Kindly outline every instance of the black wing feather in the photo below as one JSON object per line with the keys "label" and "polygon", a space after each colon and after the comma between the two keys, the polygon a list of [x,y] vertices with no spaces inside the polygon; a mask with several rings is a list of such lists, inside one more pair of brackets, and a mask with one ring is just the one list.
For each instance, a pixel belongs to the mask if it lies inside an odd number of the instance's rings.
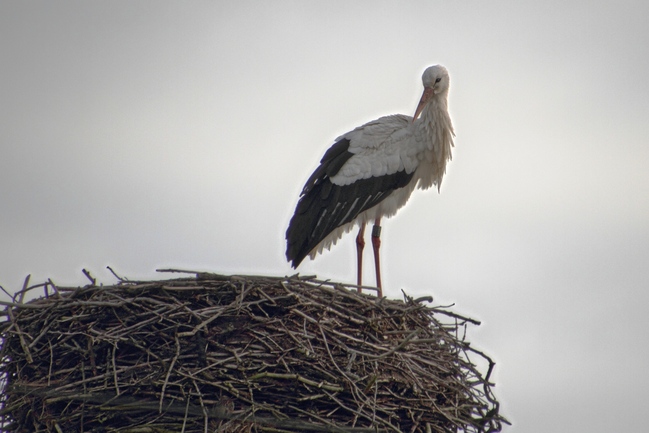
{"label": "black wing feather", "polygon": [[341,139],[329,148],[321,160],[320,165],[314,172],[306,183],[301,194],[302,195],[306,194],[311,189],[319,182],[322,182],[325,178],[333,176],[337,173],[347,160],[353,156],[353,153],[348,152],[350,140],[346,139]]}
{"label": "black wing feather", "polygon": [[342,186],[333,184],[330,180],[353,154],[348,152],[349,140],[342,139],[329,148],[322,159],[320,165],[311,176],[305,185],[286,233],[287,245],[286,257],[295,269],[309,253],[314,248],[328,235],[337,228],[352,221],[361,213],[379,203],[395,190],[406,186],[415,174],[402,171],[382,176],[359,180],[351,184]]}

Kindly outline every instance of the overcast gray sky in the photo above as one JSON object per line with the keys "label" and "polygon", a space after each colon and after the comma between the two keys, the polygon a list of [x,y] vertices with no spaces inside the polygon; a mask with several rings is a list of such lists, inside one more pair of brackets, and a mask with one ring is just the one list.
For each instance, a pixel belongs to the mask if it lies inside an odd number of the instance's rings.
{"label": "overcast gray sky", "polygon": [[[456,149],[440,192],[416,191],[407,207],[383,225],[384,294],[398,299],[402,288],[411,295],[432,294],[439,303],[456,303],[456,310],[484,322],[469,332],[468,340],[497,360],[494,380],[503,411],[518,432],[641,431],[646,427],[649,281],[649,25],[649,1],[333,1],[319,2],[233,2],[1,2],[0,11],[0,285],[13,293],[29,273],[35,283],[49,278],[61,285],[85,285],[84,267],[107,285],[115,282],[106,265],[129,278],[164,278],[155,268],[172,267],[228,273],[285,275],[294,273],[284,258],[284,233],[303,184],[335,137],[371,119],[394,112],[412,115],[421,92],[421,74],[428,65],[443,63],[451,73],[450,107],[457,134]],[[355,280],[353,236],[349,235],[331,251],[299,267],[298,272],[350,283]]]}

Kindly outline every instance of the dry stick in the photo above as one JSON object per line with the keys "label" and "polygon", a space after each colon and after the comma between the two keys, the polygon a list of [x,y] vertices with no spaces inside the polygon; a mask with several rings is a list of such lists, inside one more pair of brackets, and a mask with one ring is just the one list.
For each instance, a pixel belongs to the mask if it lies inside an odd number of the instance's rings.
{"label": "dry stick", "polygon": [[[45,282],[27,287],[24,291],[24,294],[20,292],[16,293],[16,296],[20,294],[22,299],[24,297],[26,293],[32,290],[43,287],[47,287],[49,284],[49,282]],[[41,300],[44,302],[47,302],[47,299],[35,299],[37,300],[29,301],[30,302],[37,302]]]}
{"label": "dry stick", "polygon": [[188,393],[187,395],[187,402],[185,412],[185,414],[183,418],[183,422],[182,426],[181,433],[184,433],[185,432],[186,424],[188,419],[188,415],[189,407],[191,397]]}
{"label": "dry stick", "polygon": [[183,332],[178,334],[179,337],[186,337],[193,336],[200,330],[218,318],[224,313],[226,312],[226,307],[219,312],[210,318],[204,321],[198,325],[191,331]]}
{"label": "dry stick", "polygon": [[289,405],[289,407],[297,412],[305,414],[309,418],[313,417],[327,426],[325,431],[324,429],[310,430],[308,431],[324,431],[341,432],[343,433],[349,431],[365,431],[374,432],[381,431],[375,428],[367,429],[358,429],[354,428],[348,429],[342,427],[338,427],[329,420],[325,418],[319,416],[309,411],[304,410],[298,407],[293,405]]}
{"label": "dry stick", "polygon": [[349,283],[344,284],[331,282],[330,280],[317,280],[315,275],[313,278],[307,278],[315,283],[326,285],[329,285],[333,287],[340,286],[344,287],[348,287],[372,290],[378,293],[378,289],[376,286],[362,285],[355,284]]}
{"label": "dry stick", "polygon": [[325,335],[322,327],[319,323],[318,326],[320,330],[321,334],[323,338],[323,343],[326,350],[332,363],[337,371],[344,377],[352,384],[354,388],[357,388],[355,382],[356,381],[351,380],[345,372],[339,367],[334,358],[329,348],[329,346]]}
{"label": "dry stick", "polygon": [[11,294],[2,286],[0,284],[0,290],[3,292],[11,299],[13,298]]}
{"label": "dry stick", "polygon": [[[372,424],[374,424],[376,419],[376,412],[378,392],[378,381],[374,380],[373,389],[374,387],[374,404],[371,406],[372,410]],[[378,369],[378,364],[375,360],[374,364],[375,374]]]}
{"label": "dry stick", "polygon": [[51,384],[51,379],[53,363],[53,351],[52,344],[50,340],[48,340],[49,347],[50,351],[50,360],[48,372],[47,384],[48,388]]}
{"label": "dry stick", "polygon": [[419,331],[415,330],[407,337],[400,344],[384,353],[379,355],[367,355],[370,359],[374,359],[372,358],[379,359],[384,358],[393,354],[399,350],[400,350],[410,343],[412,339],[416,336]]}
{"label": "dry stick", "polygon": [[465,322],[469,322],[473,324],[478,326],[481,325],[481,322],[477,320],[466,317],[446,310],[447,307],[433,307],[432,310],[441,314],[458,319]]}
{"label": "dry stick", "polygon": [[[352,395],[356,396],[357,392],[360,395],[365,396],[356,385],[355,381],[351,380],[345,372],[343,372],[335,361],[329,347],[323,328],[319,325],[320,330],[323,338],[323,342],[327,352],[333,364],[337,371],[345,377],[352,386]],[[359,407],[357,412],[362,412],[365,405],[367,401],[359,402],[356,398],[356,402]],[[374,410],[372,416],[371,420],[372,424],[374,424],[376,417],[375,411]],[[358,415],[355,415],[357,420]],[[355,419],[354,424],[355,426],[356,421]],[[366,398],[362,400],[367,400]]]}
{"label": "dry stick", "polygon": [[[332,334],[340,336],[352,341],[353,342],[367,346],[376,350],[389,351],[389,349],[379,345],[362,340],[339,331],[333,328],[329,330]],[[350,347],[341,342],[339,344],[348,351],[355,354],[372,358],[374,358],[378,356],[368,352],[364,352]]]}
{"label": "dry stick", "polygon": [[96,279],[93,277],[91,275],[85,268],[83,270],[82,268],[82,273],[89,279],[92,284],[92,286],[96,286]]}
{"label": "dry stick", "polygon": [[[365,419],[371,422],[376,422],[377,418],[368,417],[368,416],[361,412],[349,407],[342,402],[335,396],[329,393],[325,390],[324,392],[334,401],[339,404],[341,408],[359,416],[360,417]],[[397,432],[402,433],[398,428],[390,424],[388,420],[384,420],[379,418],[378,421]]]}
{"label": "dry stick", "polygon": [[[4,301],[0,301],[0,305],[3,305],[8,307],[17,309],[36,310],[41,310],[45,307],[42,305],[36,305],[28,303],[26,304]],[[0,315],[7,315],[9,314],[4,312]]]}
{"label": "dry stick", "polygon": [[[112,353],[113,374],[113,377],[116,391],[116,395],[119,396],[120,392],[117,375],[117,369],[115,359],[115,355],[117,347],[117,343],[114,343]],[[85,379],[84,379],[82,383],[85,383]]]}
{"label": "dry stick", "polygon": [[197,271],[186,270],[174,269],[156,269],[156,272],[165,273],[179,273],[194,274],[198,274],[202,272]]}
{"label": "dry stick", "polygon": [[106,267],[119,282],[121,282],[128,281],[128,280],[121,277],[117,275],[113,269],[109,266],[106,266]]}
{"label": "dry stick", "polygon": [[24,282],[22,290],[19,293],[20,295],[18,303],[21,304],[23,303],[24,297],[28,288],[29,281],[31,276],[31,274],[28,274],[25,279]]}
{"label": "dry stick", "polygon": [[180,345],[177,334],[175,338],[176,347],[176,351],[175,355],[172,360],[164,382],[162,387],[159,406],[159,413],[162,413],[162,408],[165,391],[171,374],[173,370],[175,364],[177,360],[180,355]]}
{"label": "dry stick", "polygon": [[26,357],[28,363],[31,364],[33,363],[33,359],[28,346],[26,342],[22,331],[15,317],[11,308],[8,308],[7,311],[11,322],[15,330],[19,337],[20,344]]}
{"label": "dry stick", "polygon": [[[83,390],[84,394],[87,394],[87,386],[85,380],[86,379],[85,374],[85,362],[81,360],[81,366],[80,364],[82,378],[84,381],[83,386]],[[84,423],[83,423],[85,411],[85,402],[83,402],[82,405],[80,412],[81,418],[80,420],[81,432],[83,432],[83,427]]]}
{"label": "dry stick", "polygon": [[[48,285],[50,285],[54,291],[54,296],[57,298],[61,298],[61,296],[56,285],[55,285],[51,279],[48,279]],[[48,297],[47,286],[46,284],[44,291],[45,289],[45,296]]]}
{"label": "dry stick", "polygon": [[43,329],[35,339],[30,343],[28,347],[31,349],[35,346],[42,337],[44,337],[51,327],[55,325],[56,323],[57,322],[53,321],[43,328]]}
{"label": "dry stick", "polygon": [[200,404],[201,407],[204,415],[204,433],[208,433],[209,417],[208,412],[204,404],[203,398],[203,394],[201,393],[200,389],[197,384],[193,379],[192,381],[196,389]]}
{"label": "dry stick", "polygon": [[254,381],[265,378],[290,379],[296,380],[310,386],[320,389],[325,389],[332,392],[343,392],[344,388],[340,386],[334,384],[330,384],[323,381],[319,382],[311,380],[298,374],[294,374],[274,373],[268,371],[256,374],[247,379],[251,381]]}

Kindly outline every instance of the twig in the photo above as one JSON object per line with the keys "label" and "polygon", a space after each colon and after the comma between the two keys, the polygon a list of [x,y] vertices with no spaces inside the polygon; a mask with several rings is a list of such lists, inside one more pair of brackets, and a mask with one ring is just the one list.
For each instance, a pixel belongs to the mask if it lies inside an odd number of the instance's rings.
{"label": "twig", "polygon": [[[58,298],[60,298],[61,295],[60,295],[57,287],[50,278],[49,280],[48,278],[48,285],[51,286],[54,292],[54,296]],[[45,295],[47,298],[48,294],[47,290],[47,286],[46,284],[44,291],[45,289]]]}
{"label": "twig", "polygon": [[165,273],[179,273],[194,274],[198,274],[202,272],[197,271],[186,270],[178,269],[156,269],[156,272]]}
{"label": "twig", "polygon": [[170,377],[173,370],[174,366],[180,355],[180,345],[177,334],[175,338],[176,348],[176,352],[172,360],[165,378],[160,395],[160,399],[159,412],[162,413],[162,407],[164,398],[165,390],[169,381],[169,377]]}
{"label": "twig", "polygon": [[130,281],[126,278],[121,277],[118,275],[116,273],[112,268],[111,266],[106,266],[106,267],[119,282],[126,282]]}
{"label": "twig", "polygon": [[27,364],[33,364],[33,358],[29,349],[29,347],[26,342],[22,331],[15,317],[11,308],[8,308],[7,311],[11,322],[15,330],[18,335],[21,347],[26,357]]}
{"label": "twig", "polygon": [[[120,395],[120,391],[118,381],[117,372],[117,368],[115,358],[115,356],[117,348],[116,342],[113,346],[112,354],[113,376],[116,394],[118,396]],[[84,378],[82,384],[85,384],[86,380]]]}
{"label": "twig", "polygon": [[81,270],[83,271],[82,272],[90,281],[92,286],[96,286],[96,279],[93,277],[91,275],[85,268]]}
{"label": "twig", "polygon": [[19,299],[17,303],[22,305],[24,298],[24,297],[28,288],[29,281],[32,274],[28,274],[25,279],[23,285],[22,290],[19,291]]}

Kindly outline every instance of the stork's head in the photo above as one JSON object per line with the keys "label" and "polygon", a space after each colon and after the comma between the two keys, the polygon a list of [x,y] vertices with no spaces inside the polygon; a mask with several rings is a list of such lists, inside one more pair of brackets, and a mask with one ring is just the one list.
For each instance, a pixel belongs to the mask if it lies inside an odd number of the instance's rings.
{"label": "stork's head", "polygon": [[427,104],[436,98],[446,98],[449,89],[450,79],[447,69],[443,66],[439,65],[435,65],[427,68],[422,75],[422,80],[424,87],[424,91],[417,108],[414,116],[413,117],[413,122],[421,113]]}
{"label": "stork's head", "polygon": [[436,95],[448,92],[450,78],[447,70],[444,66],[440,65],[435,65],[427,68],[424,72],[422,76],[422,81],[425,88],[431,88]]}

